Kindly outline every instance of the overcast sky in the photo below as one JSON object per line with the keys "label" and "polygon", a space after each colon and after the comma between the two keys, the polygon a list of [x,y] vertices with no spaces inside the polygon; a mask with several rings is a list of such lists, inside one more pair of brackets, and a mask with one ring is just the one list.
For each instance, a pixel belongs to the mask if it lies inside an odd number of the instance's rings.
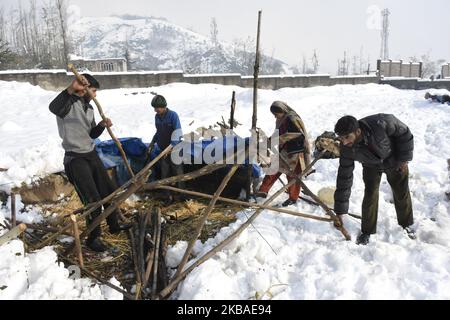
{"label": "overcast sky", "polygon": [[[359,55],[362,47],[365,59],[370,56],[373,67],[380,53],[381,40],[377,12],[384,8],[389,8],[391,25],[389,43],[390,59],[406,59],[411,56],[419,56],[428,52],[433,59],[443,58],[450,62],[449,24],[450,20],[450,0],[313,0],[179,0],[69,0],[70,4],[80,6],[82,16],[108,16],[114,14],[129,14],[148,15],[167,18],[171,22],[203,34],[209,35],[211,18],[216,17],[220,40],[230,42],[236,38],[256,37],[257,11],[262,10],[262,25],[261,44],[265,54],[272,55],[292,65],[300,65],[303,53],[310,59],[315,48],[318,54],[321,72],[335,74],[337,69],[337,59],[342,58],[345,49],[349,56]],[[8,5],[17,4],[17,0],[0,0],[0,4]]]}

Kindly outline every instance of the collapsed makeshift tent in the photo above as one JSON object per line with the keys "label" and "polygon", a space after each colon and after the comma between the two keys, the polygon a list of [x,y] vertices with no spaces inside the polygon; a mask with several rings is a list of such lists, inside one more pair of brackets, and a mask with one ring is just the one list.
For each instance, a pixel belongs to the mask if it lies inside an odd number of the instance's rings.
{"label": "collapsed makeshift tent", "polygon": [[[183,141],[176,147],[180,149],[180,156],[184,158],[183,168],[185,173],[191,172],[197,170],[207,164],[209,159],[217,157],[222,158],[227,155],[235,153],[239,147],[248,147],[249,138],[244,139],[237,136],[207,140],[195,141],[196,142]],[[96,150],[105,167],[108,169],[114,168],[118,185],[122,185],[130,179],[130,175],[125,165],[117,147],[113,140],[102,141],[96,140]],[[149,145],[145,143],[139,138],[130,137],[119,139],[131,166],[134,172],[138,172],[144,167],[146,160],[146,153]],[[224,168],[215,172],[188,183],[186,187],[201,190],[207,187],[207,191],[215,190],[215,187],[219,185],[223,178],[227,173],[230,168]],[[230,182],[228,186],[224,191],[224,195],[231,197],[238,197],[242,188],[245,188],[247,181],[247,176],[243,169],[248,166],[248,158],[246,158],[244,163]],[[252,179],[259,179],[262,175],[262,170],[260,166],[256,164],[252,164]],[[150,155],[150,160],[154,159],[162,152],[156,143]],[[157,164],[154,171],[149,179],[153,181],[159,178],[159,168]],[[241,169],[243,174],[238,174]]]}

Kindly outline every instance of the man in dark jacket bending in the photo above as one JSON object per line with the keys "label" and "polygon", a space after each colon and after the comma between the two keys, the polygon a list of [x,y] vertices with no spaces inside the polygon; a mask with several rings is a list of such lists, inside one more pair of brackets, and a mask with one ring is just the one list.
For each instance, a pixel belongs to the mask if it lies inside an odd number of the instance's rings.
{"label": "man in dark jacket bending", "polygon": [[334,209],[340,219],[342,214],[348,213],[349,201],[353,179],[354,161],[361,162],[363,167],[363,177],[365,185],[365,191],[362,206],[362,219],[361,234],[357,240],[357,244],[367,244],[371,234],[376,234],[378,208],[379,188],[382,173],[386,174],[388,182],[392,189],[398,222],[407,232],[409,238],[415,238],[414,232],[410,227],[413,223],[413,213],[408,181],[408,161],[412,161],[413,155],[414,141],[413,136],[408,127],[393,115],[389,114],[377,114],[358,120],[351,116],[345,116],[336,123],[335,131],[341,142],[339,167],[336,185]]}
{"label": "man in dark jacket bending", "polygon": [[[84,84],[74,80],[70,86],[59,94],[50,104],[49,108],[52,113],[56,115],[59,134],[62,139],[62,145],[65,151],[64,162],[65,171],[70,181],[74,186],[80,198],[84,205],[99,201],[115,191],[116,186],[109,177],[101,161],[96,152],[93,140],[99,137],[106,127],[112,126],[111,120],[107,119],[96,124],[94,117],[94,112],[86,92],[86,87],[90,88],[95,95],[100,86],[96,79],[86,73],[83,77]],[[88,235],[87,244],[94,251],[101,252],[107,249],[99,238],[101,234],[101,229],[99,225]],[[111,233],[117,233],[129,227],[119,225],[117,210],[108,216],[107,221]],[[93,212],[87,220],[88,226],[101,212],[101,207]]]}

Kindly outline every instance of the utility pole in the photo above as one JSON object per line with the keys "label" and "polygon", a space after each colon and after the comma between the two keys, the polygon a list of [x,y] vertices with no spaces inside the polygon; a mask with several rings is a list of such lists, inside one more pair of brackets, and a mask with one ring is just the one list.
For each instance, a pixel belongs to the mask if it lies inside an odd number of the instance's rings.
{"label": "utility pole", "polygon": [[346,53],[346,51],[344,51],[344,59],[342,60],[338,60],[338,74],[339,76],[343,76],[348,75],[348,63]]}

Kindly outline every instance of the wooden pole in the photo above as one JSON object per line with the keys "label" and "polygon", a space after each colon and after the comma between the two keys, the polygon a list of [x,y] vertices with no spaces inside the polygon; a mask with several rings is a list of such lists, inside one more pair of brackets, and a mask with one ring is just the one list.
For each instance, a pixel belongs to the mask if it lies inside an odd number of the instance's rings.
{"label": "wooden pole", "polygon": [[150,275],[154,265],[153,262],[155,258],[155,252],[157,249],[155,245],[156,241],[157,233],[156,212],[156,210],[152,217],[153,221],[153,231],[152,238],[153,246],[149,252],[148,251],[146,262],[147,260],[147,266],[145,272],[143,284],[143,289],[147,288],[148,282],[150,278]]}
{"label": "wooden pole", "polygon": [[0,237],[0,246],[6,243],[11,240],[15,239],[25,231],[27,227],[26,224],[22,223],[17,226],[13,228],[1,236]]}
{"label": "wooden pole", "polygon": [[177,272],[175,274],[175,278],[181,273],[189,258],[196,241],[199,238],[204,225],[209,215],[212,211],[219,197],[225,188],[227,184],[232,177],[235,173],[239,166],[240,165],[233,165],[233,166],[226,176],[223,179],[220,185],[216,191],[210,202],[208,206],[202,215],[195,230],[191,239],[188,244],[188,246],[181,261],[177,268]]}
{"label": "wooden pole", "polygon": [[158,273],[159,277],[158,277],[162,288],[165,288],[168,284],[168,278],[166,262],[165,263],[167,252],[167,238],[165,224],[161,226],[160,242],[159,255],[159,264],[158,268],[159,272]]}
{"label": "wooden pole", "polygon": [[[140,189],[144,184],[147,179],[150,172],[148,172],[146,176],[142,177],[142,180],[132,185],[128,190],[121,194],[115,199],[111,203],[101,214],[94,219],[80,235],[80,239],[84,239],[86,237],[104,220],[111,214],[115,211],[120,204],[126,200],[134,193]],[[70,253],[74,246],[70,246],[65,252],[65,254]]]}
{"label": "wooden pole", "polygon": [[[169,285],[160,292],[158,298],[164,298],[170,294],[176,287],[181,280],[188,274],[197,267],[221,250],[230,243],[244,231],[259,215],[264,209],[260,209],[256,210],[253,215],[249,217],[247,221],[242,224],[239,228],[228,237],[220,243],[215,247],[198,259],[185,270],[175,278],[173,278]],[[283,187],[273,195],[269,199],[265,201],[263,205],[268,205],[288,188],[297,181],[293,178],[287,185]],[[319,159],[323,156],[324,152],[322,152],[312,161],[300,175],[300,179],[310,170]]]}
{"label": "wooden pole", "polygon": [[[58,232],[59,230],[58,228],[50,227],[43,226],[35,224],[31,224],[27,223],[27,229],[34,230],[42,231],[47,232]],[[72,233],[66,232],[62,234],[64,234],[68,236],[72,236]],[[23,222],[19,221],[17,222],[21,223]]]}
{"label": "wooden pole", "polygon": [[235,93],[235,91],[233,91],[232,94],[231,108],[230,115],[230,121],[229,125],[231,130],[233,130],[234,126],[234,116],[236,104]]}
{"label": "wooden pole", "polygon": [[[325,204],[321,201],[319,197],[314,194],[306,185],[301,178],[311,169],[306,170],[305,168],[301,176],[295,176],[293,180],[300,184],[306,194],[308,195],[321,206],[328,215],[333,219],[334,225],[344,236],[347,241],[351,240],[351,236],[345,228],[341,223],[334,212]],[[289,166],[288,162],[280,152],[279,157],[284,163],[288,168]],[[320,154],[322,157],[326,150],[323,150]]]}
{"label": "wooden pole", "polygon": [[[57,257],[60,259],[65,261],[71,265],[74,265],[79,267],[82,272],[91,278],[92,278],[109,287],[119,292],[129,299],[133,299],[133,296],[129,294],[129,293],[114,285],[109,282],[102,279],[98,277],[94,274],[90,272],[83,267],[82,267],[74,261],[68,258],[61,255],[61,254],[57,253]],[[39,240],[36,236],[31,233],[29,235],[36,240]]]}
{"label": "wooden pole", "polygon": [[80,266],[83,267],[84,267],[84,262],[82,252],[81,244],[79,235],[79,231],[76,217],[75,215],[71,215],[70,217],[73,227],[73,235],[75,240],[75,246],[79,262]]}
{"label": "wooden pole", "polygon": [[158,269],[159,255],[160,247],[161,225],[161,209],[157,208],[155,212],[156,214],[156,234],[155,251],[153,265],[153,272],[152,293],[152,298],[156,297],[157,290],[158,276]]}
{"label": "wooden pole", "polygon": [[[90,208],[82,214],[80,218],[83,218],[90,214],[98,208],[104,204],[110,201],[115,198],[119,198],[125,190],[131,186],[133,186],[141,181],[144,174],[147,176],[150,174],[150,168],[154,166],[160,159],[171,151],[173,147],[170,145],[153,160],[148,164],[137,174],[123,185],[111,194],[102,200],[94,204],[90,204],[84,208]],[[70,229],[72,223],[69,223],[64,226],[59,231],[37,245],[34,249],[39,249],[50,243],[56,239],[64,232]],[[79,212],[80,210],[79,208],[74,212]]]}
{"label": "wooden pole", "polygon": [[171,184],[178,182],[192,180],[197,178],[211,173],[218,170],[226,167],[226,164],[211,164],[207,165],[200,169],[192,172],[180,175],[167,178],[157,181],[146,183],[143,189],[148,191],[149,190],[157,189],[160,186]]}
{"label": "wooden pole", "polygon": [[[258,81],[260,65],[260,36],[261,18],[262,12],[261,9],[258,13],[257,39],[256,48],[256,52],[254,68],[253,94],[253,107],[252,122],[251,135],[251,139],[253,139],[256,133],[257,119],[257,113],[258,91]],[[246,195],[246,199],[248,202],[250,198],[251,188],[252,166],[250,156],[250,143],[249,145],[248,159],[249,159],[247,175]]]}
{"label": "wooden pole", "polygon": [[[131,177],[134,177],[134,174],[129,163],[125,153],[120,142],[116,137],[112,131],[110,127],[106,127],[107,130],[109,134],[117,146],[124,162]],[[86,90],[92,100],[93,100],[97,107],[100,115],[105,122],[107,117],[106,117],[101,106],[99,102],[90,88],[86,88]],[[83,82],[81,76],[76,69],[73,64],[69,64],[68,67],[74,74],[78,81],[83,84]]]}
{"label": "wooden pole", "polygon": [[136,246],[134,234],[132,229],[128,229],[130,240],[131,250],[133,261],[135,268],[135,273],[136,281],[135,290],[136,290],[134,299],[138,301],[141,291],[141,278],[139,266]]}
{"label": "wooden pole", "polygon": [[[314,220],[331,222],[335,220],[327,217],[322,217],[304,213],[294,211],[286,209],[273,207],[255,203],[251,203],[222,197],[218,197],[217,200],[218,201],[253,208],[259,208],[281,213],[283,213],[295,216],[312,219]],[[177,192],[209,199],[213,199],[213,196],[208,194],[192,191],[177,188],[168,186],[161,186],[157,188]]]}
{"label": "wooden pole", "polygon": [[297,180],[307,195],[308,195],[321,206],[330,217],[334,220],[334,224],[337,229],[343,234],[347,241],[351,240],[351,236],[338,219],[335,213],[324,203],[310,190],[302,180]]}
{"label": "wooden pole", "polygon": [[13,192],[11,192],[11,226],[14,228],[16,225],[16,200],[15,193]]}

